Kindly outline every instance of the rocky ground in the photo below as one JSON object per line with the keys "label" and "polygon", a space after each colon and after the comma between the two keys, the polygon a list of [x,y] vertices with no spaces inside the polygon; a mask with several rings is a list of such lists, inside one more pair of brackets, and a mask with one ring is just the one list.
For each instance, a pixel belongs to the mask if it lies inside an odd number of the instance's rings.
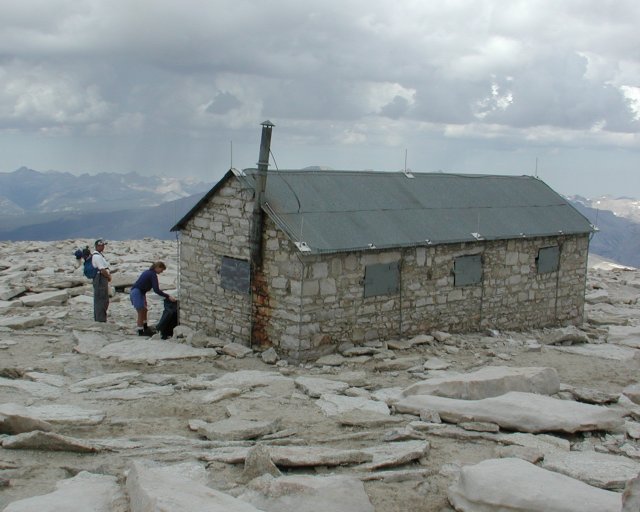
{"label": "rocky ground", "polygon": [[[58,510],[136,511],[157,510],[371,511],[620,510],[624,485],[629,486],[624,510],[639,510],[632,480],[640,471],[640,388],[637,384],[640,364],[640,272],[592,261],[587,286],[587,322],[581,327],[518,332],[492,332],[457,335],[434,331],[408,340],[384,340],[364,346],[340,346],[340,353],[307,365],[279,359],[272,351],[262,354],[179,327],[171,340],[135,336],[135,314],[125,293],[113,293],[107,325],[92,322],[92,290],[72,254],[84,241],[69,240],[57,242],[0,242],[0,509],[10,512]],[[160,283],[168,292],[176,289],[176,241],[140,240],[109,243],[106,253],[115,273],[113,284],[121,290],[154,260],[163,259],[169,266]],[[150,297],[152,321],[162,314],[161,299]]]}

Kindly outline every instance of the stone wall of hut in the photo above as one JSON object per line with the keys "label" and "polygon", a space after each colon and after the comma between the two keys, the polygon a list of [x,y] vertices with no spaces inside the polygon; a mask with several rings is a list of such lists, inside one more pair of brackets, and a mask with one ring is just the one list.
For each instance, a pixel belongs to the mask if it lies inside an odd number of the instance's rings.
{"label": "stone wall of hut", "polygon": [[[270,257],[282,264],[265,266],[266,281],[271,283],[271,315],[282,320],[271,324],[270,340],[283,352],[312,357],[328,352],[342,342],[361,344],[367,341],[404,338],[438,329],[453,332],[472,332],[490,328],[502,330],[519,330],[555,325],[580,324],[583,320],[588,244],[588,235],[450,244],[383,251],[371,251],[309,256],[300,255],[273,225],[267,237]],[[395,262],[399,264],[400,280],[397,292],[364,298],[364,280],[367,266]],[[482,277],[479,283],[463,286],[455,285],[454,264],[457,257],[480,254],[482,263]],[[537,263],[540,248],[559,246],[558,271],[540,272]]]}
{"label": "stone wall of hut", "polygon": [[204,207],[199,210],[197,215],[190,219],[180,233],[179,270],[180,323],[226,340],[247,344],[251,328],[251,299],[249,294],[244,294],[223,288],[221,284],[222,255],[248,261],[250,256],[249,235],[253,204],[253,191],[242,187],[238,179],[230,178],[221,186]]}

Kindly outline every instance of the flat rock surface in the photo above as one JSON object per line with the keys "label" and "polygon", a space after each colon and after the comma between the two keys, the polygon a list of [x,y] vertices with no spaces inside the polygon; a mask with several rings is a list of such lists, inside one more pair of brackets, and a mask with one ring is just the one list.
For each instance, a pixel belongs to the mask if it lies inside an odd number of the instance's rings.
{"label": "flat rock surface", "polygon": [[567,401],[530,393],[510,392],[500,396],[478,400],[461,400],[424,395],[415,395],[404,398],[394,404],[397,411],[419,415],[422,409],[435,409],[443,420],[455,423],[474,421],[496,423],[502,428],[523,432],[568,432],[618,429],[624,425],[620,414],[603,407]]}
{"label": "flat rock surface", "polygon": [[640,359],[640,350],[629,347],[609,344],[581,344],[583,345],[565,346],[559,346],[549,347],[556,350],[575,354],[608,359],[619,361],[624,361]]}
{"label": "flat rock surface", "polygon": [[425,441],[417,441],[393,442],[367,448],[362,450],[374,456],[372,462],[363,464],[359,469],[370,470],[399,466],[419,459],[428,455],[429,447],[429,443]]}
{"label": "flat rock surface", "polygon": [[92,409],[84,409],[77,406],[61,404],[52,404],[37,406],[24,406],[8,403],[10,404],[0,404],[0,417],[3,415],[18,415],[35,420],[40,420],[52,424],[89,425],[96,425],[100,423],[105,419],[106,415],[103,411]]}
{"label": "flat rock surface", "polygon": [[383,402],[372,400],[362,397],[350,397],[326,393],[322,395],[316,403],[327,416],[336,416],[351,411],[366,411],[381,414],[389,414],[388,406]]}
{"label": "flat rock surface", "polygon": [[366,493],[363,484],[359,479],[352,477],[328,476],[285,476],[276,478],[266,476],[255,480],[249,485],[249,490],[242,494],[240,498],[267,512],[315,512],[320,511],[343,512],[374,512],[375,510]]}
{"label": "flat rock surface", "polygon": [[350,387],[348,383],[335,380],[313,377],[298,377],[295,381],[296,386],[309,396],[314,398],[318,398],[323,394],[338,394],[343,392]]}
{"label": "flat rock surface", "polygon": [[230,372],[210,382],[210,388],[225,388],[230,387],[244,389],[248,389],[256,387],[266,387],[276,383],[285,383],[289,384],[293,387],[294,383],[293,379],[287,377],[278,372],[271,371],[249,370],[242,370],[244,371]]}
{"label": "flat rock surface", "polygon": [[198,432],[205,437],[212,440],[237,440],[254,439],[277,431],[279,423],[278,421],[242,419],[243,418],[229,418],[215,423],[205,423],[199,427]]}
{"label": "flat rock surface", "polygon": [[98,447],[82,440],[49,432],[33,431],[18,434],[3,438],[0,443],[4,449],[17,450],[23,449],[49,451],[60,451],[84,453],[91,453],[100,451]]}
{"label": "flat rock surface", "polygon": [[96,355],[102,358],[115,358],[121,362],[139,362],[180,359],[206,357],[217,357],[217,353],[215,349],[199,348],[192,347],[188,345],[175,343],[167,341],[143,340],[137,338],[108,345],[99,350]]}
{"label": "flat rock surface", "polygon": [[245,502],[225,493],[213,489],[196,480],[189,478],[189,474],[182,465],[159,467],[141,462],[134,462],[127,476],[126,487],[131,501],[131,512],[161,511],[184,512],[204,511],[211,512],[255,512],[260,510]]}
{"label": "flat rock surface", "polygon": [[[269,450],[272,461],[278,466],[291,468],[300,467],[337,466],[365,463],[373,461],[374,455],[363,450],[345,450],[313,446],[270,446]],[[234,464],[243,463],[249,451],[248,447],[232,447],[212,450],[203,457],[206,460],[222,461]]]}
{"label": "flat rock surface", "polygon": [[38,398],[51,399],[61,397],[62,391],[57,387],[43,383],[35,382],[29,380],[19,379],[9,379],[0,377],[0,388],[10,388],[16,391],[21,391]]}
{"label": "flat rock surface", "polygon": [[475,465],[462,468],[459,478],[449,489],[449,499],[457,510],[480,512],[494,512],[498,510],[525,512],[619,512],[621,508],[621,494],[596,488],[561,474],[546,470],[519,459],[506,458],[500,459],[486,460]]}
{"label": "flat rock surface", "polygon": [[33,314],[27,315],[4,316],[4,318],[0,319],[0,327],[5,327],[18,330],[44,325],[46,321],[46,317],[38,314]]}
{"label": "flat rock surface", "polygon": [[68,300],[69,296],[65,290],[61,290],[59,291],[45,292],[27,295],[21,299],[22,305],[32,307],[54,305],[62,305]]}
{"label": "flat rock surface", "polygon": [[69,512],[124,512],[128,509],[125,498],[115,476],[94,474],[83,471],[74,477],[57,483],[56,490],[50,493],[15,501],[6,507],[2,512],[58,512],[62,511]]}
{"label": "flat rock surface", "polygon": [[403,391],[404,396],[429,394],[438,396],[468,400],[476,400],[501,395],[511,391],[518,391],[550,395],[559,391],[560,383],[557,373],[553,368],[525,368],[498,366],[493,367],[489,366],[470,373],[446,377],[433,378],[413,384]]}
{"label": "flat rock surface", "polygon": [[634,348],[640,348],[640,326],[635,325],[615,326],[608,326],[607,342],[615,344],[618,344]]}
{"label": "flat rock surface", "polygon": [[542,467],[571,477],[600,488],[614,490],[623,490],[627,481],[640,474],[640,462],[623,456],[591,451],[573,451],[565,453],[556,452],[545,456]]}

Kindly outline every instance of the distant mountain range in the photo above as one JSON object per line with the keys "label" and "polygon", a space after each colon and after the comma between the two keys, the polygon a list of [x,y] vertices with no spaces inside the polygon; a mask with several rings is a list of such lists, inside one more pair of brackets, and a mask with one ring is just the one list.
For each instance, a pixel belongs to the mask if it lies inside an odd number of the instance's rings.
{"label": "distant mountain range", "polygon": [[595,199],[588,199],[578,196],[568,198],[576,209],[586,217],[599,229],[592,237],[590,244],[590,252],[621,264],[640,268],[640,201],[632,198],[613,198],[605,195]]}
{"label": "distant mountain range", "polygon": [[[170,240],[176,234],[169,231],[214,184],[174,178],[144,177],[134,173],[123,174],[109,173],[75,175],[57,171],[40,172],[23,167],[11,173],[0,173],[0,240],[59,240],[83,238],[90,240],[100,237],[115,240],[141,239],[147,237]],[[607,195],[591,200],[577,195],[566,198],[600,230],[592,236],[590,247],[592,253],[621,264],[640,267],[640,201],[632,198],[613,198]]]}
{"label": "distant mountain range", "polygon": [[84,174],[78,176],[65,172],[50,171],[40,172],[23,167],[13,172],[0,174],[0,215],[5,216],[57,212],[69,212],[112,211],[142,207],[155,206],[205,191],[213,185],[193,180],[153,176],[147,177],[134,173],[101,173],[96,175]]}
{"label": "distant mountain range", "polygon": [[640,223],[640,200],[627,197],[621,197],[615,198],[611,196],[605,195],[593,199],[589,199],[579,196],[572,196],[569,199],[586,207],[598,211],[611,211],[616,217],[625,218]]}
{"label": "distant mountain range", "polygon": [[98,237],[110,238],[115,240],[138,239],[146,237],[168,239],[176,236],[168,230],[214,185],[193,180],[161,177],[144,177],[136,173],[120,174],[116,173],[84,174],[79,176],[57,171],[40,172],[23,167],[11,173],[0,173],[0,240],[58,240],[83,237],[91,239]]}
{"label": "distant mountain range", "polygon": [[167,202],[157,206],[105,212],[72,213],[63,212],[15,217],[12,227],[5,229],[7,217],[0,217],[0,240],[37,240],[46,241],[85,238],[89,241],[99,238],[105,238],[109,240],[133,240],[146,238],[171,239],[177,235],[169,231],[191,208],[205,194],[201,193],[174,201]]}

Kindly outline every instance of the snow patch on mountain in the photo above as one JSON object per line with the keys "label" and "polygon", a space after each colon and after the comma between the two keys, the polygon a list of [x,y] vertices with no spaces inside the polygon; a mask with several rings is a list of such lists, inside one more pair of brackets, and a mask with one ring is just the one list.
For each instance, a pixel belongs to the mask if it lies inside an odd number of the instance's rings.
{"label": "snow patch on mountain", "polygon": [[627,197],[615,197],[608,195],[603,195],[592,199],[588,199],[580,196],[570,196],[568,199],[574,202],[579,203],[586,207],[601,210],[611,211],[615,216],[628,219],[636,222],[640,222],[640,200]]}

